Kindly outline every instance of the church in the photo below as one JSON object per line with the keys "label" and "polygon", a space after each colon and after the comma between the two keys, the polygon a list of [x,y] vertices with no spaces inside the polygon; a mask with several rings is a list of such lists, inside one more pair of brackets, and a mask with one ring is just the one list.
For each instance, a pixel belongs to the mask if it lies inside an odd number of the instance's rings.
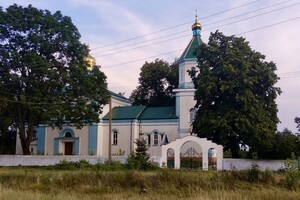
{"label": "church", "polygon": [[[111,92],[110,104],[104,105],[102,114],[99,116],[100,122],[95,124],[83,126],[80,130],[73,127],[66,126],[61,129],[44,126],[40,126],[36,128],[36,136],[31,145],[31,151],[33,155],[90,156],[108,157],[110,151],[112,157],[117,156],[127,156],[136,149],[135,140],[142,137],[146,140],[149,148],[148,152],[152,160],[162,165],[167,165],[178,169],[185,160],[195,160],[201,163],[198,167],[204,169],[208,169],[209,165],[213,165],[217,169],[222,169],[223,147],[203,138],[196,137],[191,134],[191,124],[196,113],[194,95],[195,89],[192,81],[187,71],[197,66],[197,59],[194,51],[202,44],[201,35],[201,25],[196,17],[195,21],[192,27],[192,38],[179,59],[179,83],[178,88],[173,90],[176,97],[176,107],[158,107],[132,106],[128,99],[115,93]],[[17,139],[16,154],[22,154],[21,144]]]}

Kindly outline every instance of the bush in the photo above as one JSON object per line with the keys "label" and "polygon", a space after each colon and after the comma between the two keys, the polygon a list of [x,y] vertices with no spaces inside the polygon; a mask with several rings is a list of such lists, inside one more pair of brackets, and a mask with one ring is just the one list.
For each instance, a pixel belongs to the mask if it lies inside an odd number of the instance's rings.
{"label": "bush", "polygon": [[94,165],[93,168],[98,170],[107,171],[118,171],[126,169],[125,165],[123,164],[119,161],[111,161],[110,164],[107,160],[105,163],[100,163],[100,162]]}
{"label": "bush", "polygon": [[260,173],[259,165],[257,163],[253,162],[250,169],[249,168],[248,175],[248,181],[251,182],[258,182],[259,180],[259,171]]}
{"label": "bush", "polygon": [[79,169],[83,169],[90,168],[92,165],[87,161],[83,159],[84,160],[74,161],[76,162],[72,161],[61,160],[58,164],[54,165],[54,168],[68,170]]}
{"label": "bush", "polygon": [[300,185],[300,175],[299,171],[287,171],[286,175],[285,186],[287,188],[293,190],[297,189]]}

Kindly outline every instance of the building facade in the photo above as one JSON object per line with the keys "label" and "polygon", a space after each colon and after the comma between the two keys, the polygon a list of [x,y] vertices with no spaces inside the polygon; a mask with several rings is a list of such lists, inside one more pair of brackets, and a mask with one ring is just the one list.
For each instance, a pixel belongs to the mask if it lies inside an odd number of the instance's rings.
{"label": "building facade", "polygon": [[[31,150],[33,154],[44,155],[91,155],[107,157],[109,152],[109,145],[111,145],[111,156],[126,156],[135,150],[135,140],[142,137],[146,140],[149,147],[149,153],[152,158],[162,158],[164,163],[172,163],[172,157],[174,168],[180,168],[180,161],[178,161],[178,156],[190,158],[195,156],[202,161],[201,168],[206,169],[209,163],[209,154],[214,155],[217,150],[217,155],[223,156],[223,151],[222,147],[207,140],[200,140],[195,136],[191,136],[191,125],[196,111],[194,107],[195,103],[194,96],[195,89],[188,71],[193,69],[197,64],[196,51],[198,46],[202,44],[201,35],[201,25],[196,17],[195,22],[192,26],[193,37],[182,54],[179,60],[179,83],[178,88],[174,90],[176,97],[176,107],[157,107],[131,106],[129,100],[115,93],[111,93],[112,108],[111,129],[109,133],[109,105],[105,105],[103,109],[103,113],[99,116],[100,122],[96,124],[85,126],[80,129],[66,126],[62,129],[56,129],[46,126],[40,126],[36,128],[37,135],[31,146]],[[17,154],[22,154],[20,142],[18,139],[16,151]],[[174,147],[174,143],[180,145],[179,147]],[[111,134],[111,139],[109,142],[109,134]],[[170,145],[170,151],[166,148]],[[184,143],[179,142],[182,138]]]}

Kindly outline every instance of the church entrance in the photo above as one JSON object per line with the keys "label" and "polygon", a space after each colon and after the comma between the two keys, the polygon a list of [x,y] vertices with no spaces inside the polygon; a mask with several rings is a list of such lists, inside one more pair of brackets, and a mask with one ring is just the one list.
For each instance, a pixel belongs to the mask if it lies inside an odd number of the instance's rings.
{"label": "church entrance", "polygon": [[65,150],[65,155],[73,155],[73,142],[64,142]]}

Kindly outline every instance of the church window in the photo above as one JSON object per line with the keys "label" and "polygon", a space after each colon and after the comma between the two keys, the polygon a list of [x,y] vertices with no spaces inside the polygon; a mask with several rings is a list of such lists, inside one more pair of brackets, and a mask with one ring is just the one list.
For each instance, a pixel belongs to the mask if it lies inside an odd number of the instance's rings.
{"label": "church window", "polygon": [[157,146],[158,144],[158,132],[155,131],[153,135],[153,145]]}
{"label": "church window", "polygon": [[150,147],[151,143],[151,135],[149,133],[147,136],[147,143]]}
{"label": "church window", "polygon": [[113,138],[112,145],[117,145],[118,143],[118,131],[117,130],[113,130],[113,136],[112,140]]}
{"label": "church window", "polygon": [[68,138],[72,137],[72,133],[69,131],[68,130],[65,134],[65,137],[69,137]]}

